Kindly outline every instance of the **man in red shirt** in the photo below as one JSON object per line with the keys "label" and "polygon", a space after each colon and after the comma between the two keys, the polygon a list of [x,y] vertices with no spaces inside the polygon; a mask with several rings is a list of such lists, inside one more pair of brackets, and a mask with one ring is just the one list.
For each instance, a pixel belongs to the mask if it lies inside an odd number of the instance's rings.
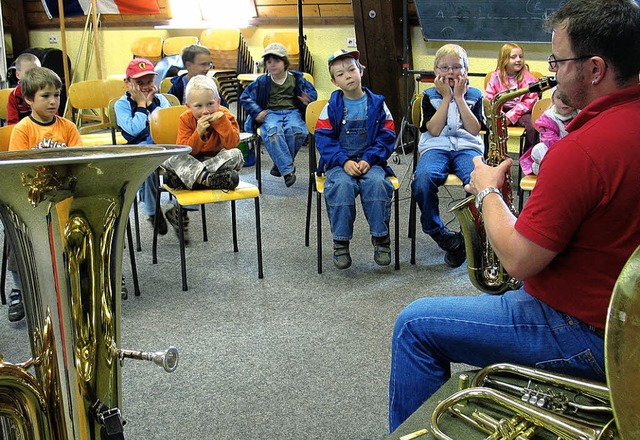
{"label": "man in red shirt", "polygon": [[524,281],[523,288],[503,294],[448,298],[427,298],[415,301],[402,312],[396,323],[393,337],[390,388],[390,429],[394,430],[449,378],[451,361],[482,367],[497,362],[509,362],[604,381],[604,331],[607,309],[615,282],[624,264],[640,243],[640,198],[637,189],[640,184],[640,59],[632,54],[640,53],[640,9],[633,0],[570,0],[548,20],[553,31],[549,70],[556,73],[559,95],[564,102],[582,111],[567,128],[569,134],[550,151],[541,165],[535,189],[520,216],[516,218],[509,210],[500,193],[505,174],[513,162],[509,158],[496,167],[487,166],[478,156],[466,190],[476,196],[476,205],[481,210],[488,239],[506,270],[513,276]]}

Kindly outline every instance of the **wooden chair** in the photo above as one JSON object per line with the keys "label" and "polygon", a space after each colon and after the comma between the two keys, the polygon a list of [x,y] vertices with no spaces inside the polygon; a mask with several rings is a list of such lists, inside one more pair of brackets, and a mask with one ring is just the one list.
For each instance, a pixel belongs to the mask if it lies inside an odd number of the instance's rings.
{"label": "wooden chair", "polygon": [[15,88],[7,88],[3,89],[0,89],[0,124],[4,125],[8,117],[7,108],[9,96]]}
{"label": "wooden chair", "polygon": [[[174,197],[177,202],[179,224],[178,233],[180,244],[180,252],[182,283],[182,291],[188,291],[186,266],[185,245],[183,231],[183,207],[191,205],[201,205],[203,233],[203,240],[208,241],[206,224],[205,205],[210,203],[231,202],[231,215],[233,243],[233,251],[238,253],[237,232],[236,201],[254,198],[255,214],[258,278],[263,279],[262,245],[259,197],[260,193],[257,186],[241,181],[236,190],[201,190],[173,189],[164,184],[163,188]],[[150,131],[155,144],[175,144],[177,139],[178,121],[181,114],[187,109],[184,105],[155,110],[150,117]],[[154,228],[153,249],[153,264],[157,263],[157,228]],[[159,206],[159,195],[157,202]]]}
{"label": "wooden chair", "polygon": [[[411,253],[410,262],[413,266],[416,262],[416,236],[417,214],[417,203],[411,191],[410,203],[409,224],[409,238],[411,238]],[[424,94],[416,95],[412,104],[412,121],[416,131],[420,127],[422,119],[422,101]],[[463,183],[459,177],[454,174],[449,174],[442,185],[453,200],[453,196],[447,187],[462,187]],[[415,137],[416,141],[413,151],[412,169],[414,174],[419,160],[418,145],[420,137],[418,133]]]}
{"label": "wooden chair", "polygon": [[[311,202],[313,190],[316,192],[316,218],[317,252],[317,268],[318,274],[322,274],[322,195],[324,191],[326,176],[317,172],[317,166],[315,142],[314,135],[316,123],[322,110],[326,104],[328,100],[317,100],[308,105],[306,111],[306,124],[310,135],[309,142],[309,166],[310,174],[308,192],[306,217],[305,246],[309,246]],[[399,180],[394,176],[387,177],[393,185],[394,189],[394,269],[398,271],[400,267],[399,258]]]}
{"label": "wooden chair", "polygon": [[194,44],[198,44],[198,37],[194,36],[178,36],[176,37],[171,37],[164,39],[162,48],[163,56],[180,55],[184,47]]}
{"label": "wooden chair", "polygon": [[[524,192],[531,192],[535,186],[537,179],[537,175],[533,174],[521,177],[522,169],[520,166],[519,171],[519,180],[518,195],[519,211],[522,211],[524,204]],[[534,122],[551,106],[551,98],[544,98],[537,101],[532,110],[532,121]]]}
{"label": "wooden chair", "polygon": [[141,37],[134,40],[131,46],[131,52],[134,58],[139,57],[146,58],[155,64],[162,58],[163,44],[163,38],[159,36],[150,36],[148,37]]}
{"label": "wooden chair", "polygon": [[[69,88],[69,104],[71,109],[72,117],[78,127],[81,134],[85,134],[97,130],[108,130],[110,125],[108,120],[107,111],[111,99],[122,97],[127,90],[127,86],[124,81],[110,79],[102,80],[87,80],[71,84]],[[84,125],[82,121],[91,121],[91,124]],[[105,138],[109,138],[110,134],[105,132]],[[92,111],[91,114],[82,113]],[[109,143],[108,139],[105,144]]]}

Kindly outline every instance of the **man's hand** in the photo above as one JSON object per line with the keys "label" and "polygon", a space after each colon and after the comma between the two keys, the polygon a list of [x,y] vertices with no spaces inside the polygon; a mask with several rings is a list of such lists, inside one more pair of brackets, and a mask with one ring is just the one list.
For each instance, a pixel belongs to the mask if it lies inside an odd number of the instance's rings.
{"label": "man's hand", "polygon": [[464,187],[467,192],[476,195],[481,191],[489,187],[502,188],[505,178],[507,172],[513,163],[512,159],[508,158],[495,167],[490,166],[484,163],[482,156],[475,156],[473,160],[475,167],[470,176],[470,182]]}

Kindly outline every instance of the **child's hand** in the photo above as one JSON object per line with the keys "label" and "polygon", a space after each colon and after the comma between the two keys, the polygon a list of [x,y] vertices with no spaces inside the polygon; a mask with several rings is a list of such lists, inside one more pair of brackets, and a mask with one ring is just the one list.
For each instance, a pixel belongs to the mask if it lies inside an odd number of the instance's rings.
{"label": "child's hand", "polygon": [[208,115],[204,115],[198,119],[196,129],[200,137],[200,138],[204,140],[204,137],[206,133],[210,128],[211,124],[211,120],[213,116],[214,115],[210,114]]}
{"label": "child's hand", "polygon": [[138,107],[147,108],[147,102],[146,98],[140,89],[138,85],[133,82],[129,82],[129,90],[131,98],[135,101]]}
{"label": "child's hand", "polygon": [[211,124],[225,115],[224,114],[222,111],[217,111],[219,112],[216,112],[211,115],[210,124]]}
{"label": "child's hand", "polygon": [[352,160],[347,160],[343,166],[344,171],[349,175],[353,177],[358,177],[362,175],[363,174],[360,169],[359,164]]}
{"label": "child's hand", "polygon": [[361,174],[359,175],[363,175],[367,173],[371,168],[370,164],[367,162],[363,160],[360,160],[358,163],[358,167],[359,167]]}
{"label": "child's hand", "polygon": [[310,96],[306,93],[301,93],[303,94],[297,97],[300,100],[304,106],[307,106],[311,101]]}
{"label": "child's hand", "polygon": [[463,73],[456,78],[454,82],[453,95],[455,99],[462,99],[467,91],[468,90],[468,86],[466,73]]}
{"label": "child's hand", "polygon": [[267,115],[267,110],[263,110],[256,116],[255,120],[259,123],[263,123]]}
{"label": "child's hand", "polygon": [[441,75],[437,75],[434,80],[434,84],[439,94],[445,99],[449,98],[449,99],[453,97],[453,93],[451,88],[449,85],[449,81],[445,76]]}
{"label": "child's hand", "polygon": [[158,92],[158,90],[154,83],[153,86],[152,84],[149,88],[149,91],[146,97],[146,105],[147,107],[152,104],[153,99]]}

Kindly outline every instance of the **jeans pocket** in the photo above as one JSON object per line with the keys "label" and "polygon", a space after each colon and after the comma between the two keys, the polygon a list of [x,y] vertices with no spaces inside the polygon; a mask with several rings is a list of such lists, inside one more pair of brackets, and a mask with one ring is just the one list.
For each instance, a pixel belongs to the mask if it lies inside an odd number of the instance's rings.
{"label": "jeans pocket", "polygon": [[600,367],[591,350],[588,349],[564,359],[553,359],[536,363],[536,368],[553,371],[564,374],[571,375],[597,380],[605,380],[605,373]]}

